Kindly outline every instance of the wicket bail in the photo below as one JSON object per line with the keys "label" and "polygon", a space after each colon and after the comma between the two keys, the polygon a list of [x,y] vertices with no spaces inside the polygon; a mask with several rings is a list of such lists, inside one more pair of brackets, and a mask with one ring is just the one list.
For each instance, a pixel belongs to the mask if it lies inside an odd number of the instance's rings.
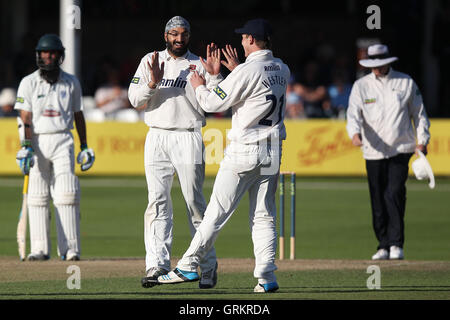
{"label": "wicket bail", "polygon": [[295,210],[296,202],[296,176],[295,172],[280,172],[279,199],[279,211],[280,217],[279,224],[280,222],[279,243],[279,259],[282,260],[284,259],[284,225],[285,215],[284,217],[285,207],[284,195],[285,185],[285,175],[290,175],[291,179],[290,184],[290,193],[291,197],[290,206],[290,218],[291,222],[290,235],[290,260],[295,260],[295,222],[296,208]]}

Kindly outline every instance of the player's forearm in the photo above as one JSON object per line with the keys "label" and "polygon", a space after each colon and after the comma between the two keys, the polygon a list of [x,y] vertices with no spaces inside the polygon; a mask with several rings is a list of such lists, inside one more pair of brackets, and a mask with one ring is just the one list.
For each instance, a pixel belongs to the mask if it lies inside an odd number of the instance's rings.
{"label": "player's forearm", "polygon": [[22,121],[24,124],[24,139],[27,140],[31,140],[32,136],[32,131],[31,127],[32,121],[32,113],[28,111],[21,110],[20,112],[20,116]]}
{"label": "player's forearm", "polygon": [[74,117],[76,128],[80,141],[80,145],[87,145],[86,128],[85,119],[82,111],[74,113]]}
{"label": "player's forearm", "polygon": [[205,78],[206,82],[206,86],[209,91],[213,90],[223,79],[223,77],[220,73],[216,75],[211,75],[207,73],[206,72]]}
{"label": "player's forearm", "polygon": [[219,102],[219,104],[215,98],[216,93],[212,92],[211,92],[207,89],[205,85],[200,85],[202,86],[197,87],[195,91],[197,101],[198,101],[200,106],[205,112],[212,113],[222,112],[228,109],[229,105],[227,103]]}
{"label": "player's forearm", "polygon": [[146,84],[141,86],[130,86],[129,90],[128,91],[128,97],[131,104],[134,108],[138,108],[142,106],[147,104],[148,102],[156,92],[157,88],[153,89],[149,88]]}

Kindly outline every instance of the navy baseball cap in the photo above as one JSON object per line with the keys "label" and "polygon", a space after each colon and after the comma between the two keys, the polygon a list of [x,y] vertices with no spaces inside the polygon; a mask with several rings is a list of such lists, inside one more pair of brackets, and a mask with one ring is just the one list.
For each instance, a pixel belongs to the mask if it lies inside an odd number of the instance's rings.
{"label": "navy baseball cap", "polygon": [[268,22],[264,19],[254,19],[246,22],[244,26],[241,28],[235,29],[235,32],[239,34],[247,34],[251,35],[257,39],[260,40],[267,40],[272,33],[272,28]]}

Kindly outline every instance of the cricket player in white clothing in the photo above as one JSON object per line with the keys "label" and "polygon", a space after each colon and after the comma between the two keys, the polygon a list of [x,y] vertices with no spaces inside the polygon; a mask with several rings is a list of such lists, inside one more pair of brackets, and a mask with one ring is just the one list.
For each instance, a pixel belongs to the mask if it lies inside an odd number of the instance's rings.
{"label": "cricket player in white clothing", "polygon": [[80,242],[80,188],[78,179],[74,172],[74,140],[71,130],[75,122],[82,150],[77,158],[82,170],[88,170],[93,164],[95,157],[93,150],[87,147],[86,128],[83,112],[81,85],[76,77],[61,70],[60,66],[63,61],[65,48],[56,34],[46,34],[41,37],[36,48],[36,57],[38,70],[23,78],[18,89],[15,109],[20,110],[20,117],[23,123],[19,130],[25,130],[19,133],[22,147],[17,154],[16,158],[23,174],[29,174],[28,204],[30,233],[31,253],[27,256],[28,261],[50,259],[50,232],[49,228],[50,210],[49,204],[51,196],[54,203],[58,241],[58,254],[64,260],[79,260],[81,251]]}
{"label": "cricket player in white clothing", "polygon": [[[170,195],[174,174],[177,174],[186,204],[190,231],[192,237],[202,220],[207,205],[202,192],[205,166],[203,159],[204,146],[200,129],[205,125],[205,114],[196,99],[194,90],[189,80],[195,71],[207,77],[208,87],[213,88],[223,79],[219,74],[220,64],[216,70],[206,70],[198,57],[189,51],[190,26],[187,20],[179,16],[175,16],[167,22],[164,34],[167,50],[147,54],[143,57],[131,82],[128,93],[131,104],[136,108],[145,108],[145,122],[149,127],[145,145],[144,165],[148,189],[148,204],[144,217],[144,237],[146,252],[146,275],[141,282],[143,287],[148,288],[157,284],[157,276],[168,273],[171,268],[170,261],[173,233],[173,209]],[[200,264],[202,276],[199,284],[199,288],[213,288],[217,280],[217,263],[214,247],[210,249]],[[207,61],[212,59],[207,53]]]}
{"label": "cricket player in white clothing", "polygon": [[[245,63],[236,66],[237,54],[229,45],[222,51],[228,62],[221,62],[232,71],[218,86],[211,91],[204,86],[205,81],[197,72],[191,80],[201,107],[207,112],[222,112],[232,107],[232,127],[228,136],[230,144],[227,148],[215,181],[211,198],[203,219],[189,247],[175,269],[157,279],[160,284],[185,282],[198,280],[197,268],[198,264],[212,246],[222,228],[231,216],[245,193],[249,191],[250,207],[249,218],[255,257],[254,277],[258,279],[258,283],[254,289],[255,292],[273,292],[279,288],[274,272],[277,268],[275,264],[276,242],[276,209],[275,198],[281,155],[281,143],[286,137],[284,122],[286,91],[290,73],[289,68],[279,59],[274,57],[270,48],[271,27],[265,19],[249,20],[243,28],[234,30],[241,35],[246,58]],[[210,61],[220,65],[220,50],[214,50]]]}

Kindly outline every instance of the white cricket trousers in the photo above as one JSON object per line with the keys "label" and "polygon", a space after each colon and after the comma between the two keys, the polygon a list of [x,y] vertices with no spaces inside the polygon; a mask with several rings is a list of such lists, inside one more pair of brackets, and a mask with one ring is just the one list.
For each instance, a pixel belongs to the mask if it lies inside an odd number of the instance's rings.
{"label": "white cricket trousers", "polygon": [[[203,159],[203,152],[204,148],[201,131],[175,130],[169,130],[150,128],[146,137],[144,158],[146,179],[148,187],[148,205],[144,217],[144,237],[146,253],[146,270],[155,267],[171,270],[170,260],[173,236],[173,209],[171,197],[171,191],[174,174],[177,174],[180,184],[182,193],[186,203],[189,229],[192,237],[203,219],[206,203],[202,190],[205,174],[205,165]],[[216,263],[216,253],[212,246],[199,265],[202,271],[206,271],[214,268]]]}
{"label": "white cricket trousers", "polygon": [[68,131],[59,133],[34,135],[32,139],[32,145],[35,153],[34,157],[35,163],[31,169],[28,193],[28,200],[30,235],[31,253],[50,255],[51,244],[50,239],[50,198],[52,198],[55,209],[55,213],[58,243],[57,250],[59,256],[72,255],[80,255],[80,214],[79,203],[80,199],[79,182],[74,173],[74,143],[72,133]]}
{"label": "white cricket trousers", "polygon": [[180,270],[195,271],[198,263],[213,245],[220,231],[236,209],[245,192],[249,191],[249,199],[250,203],[249,216],[250,229],[253,243],[255,259],[254,277],[259,279],[259,283],[267,283],[277,281],[274,272],[277,268],[275,264],[275,258],[277,242],[276,225],[276,204],[275,200],[281,155],[281,145],[240,144],[232,141],[225,151],[225,156],[221,163],[214,185],[210,201],[205,212],[205,216],[196,233],[189,247],[177,265]]}

